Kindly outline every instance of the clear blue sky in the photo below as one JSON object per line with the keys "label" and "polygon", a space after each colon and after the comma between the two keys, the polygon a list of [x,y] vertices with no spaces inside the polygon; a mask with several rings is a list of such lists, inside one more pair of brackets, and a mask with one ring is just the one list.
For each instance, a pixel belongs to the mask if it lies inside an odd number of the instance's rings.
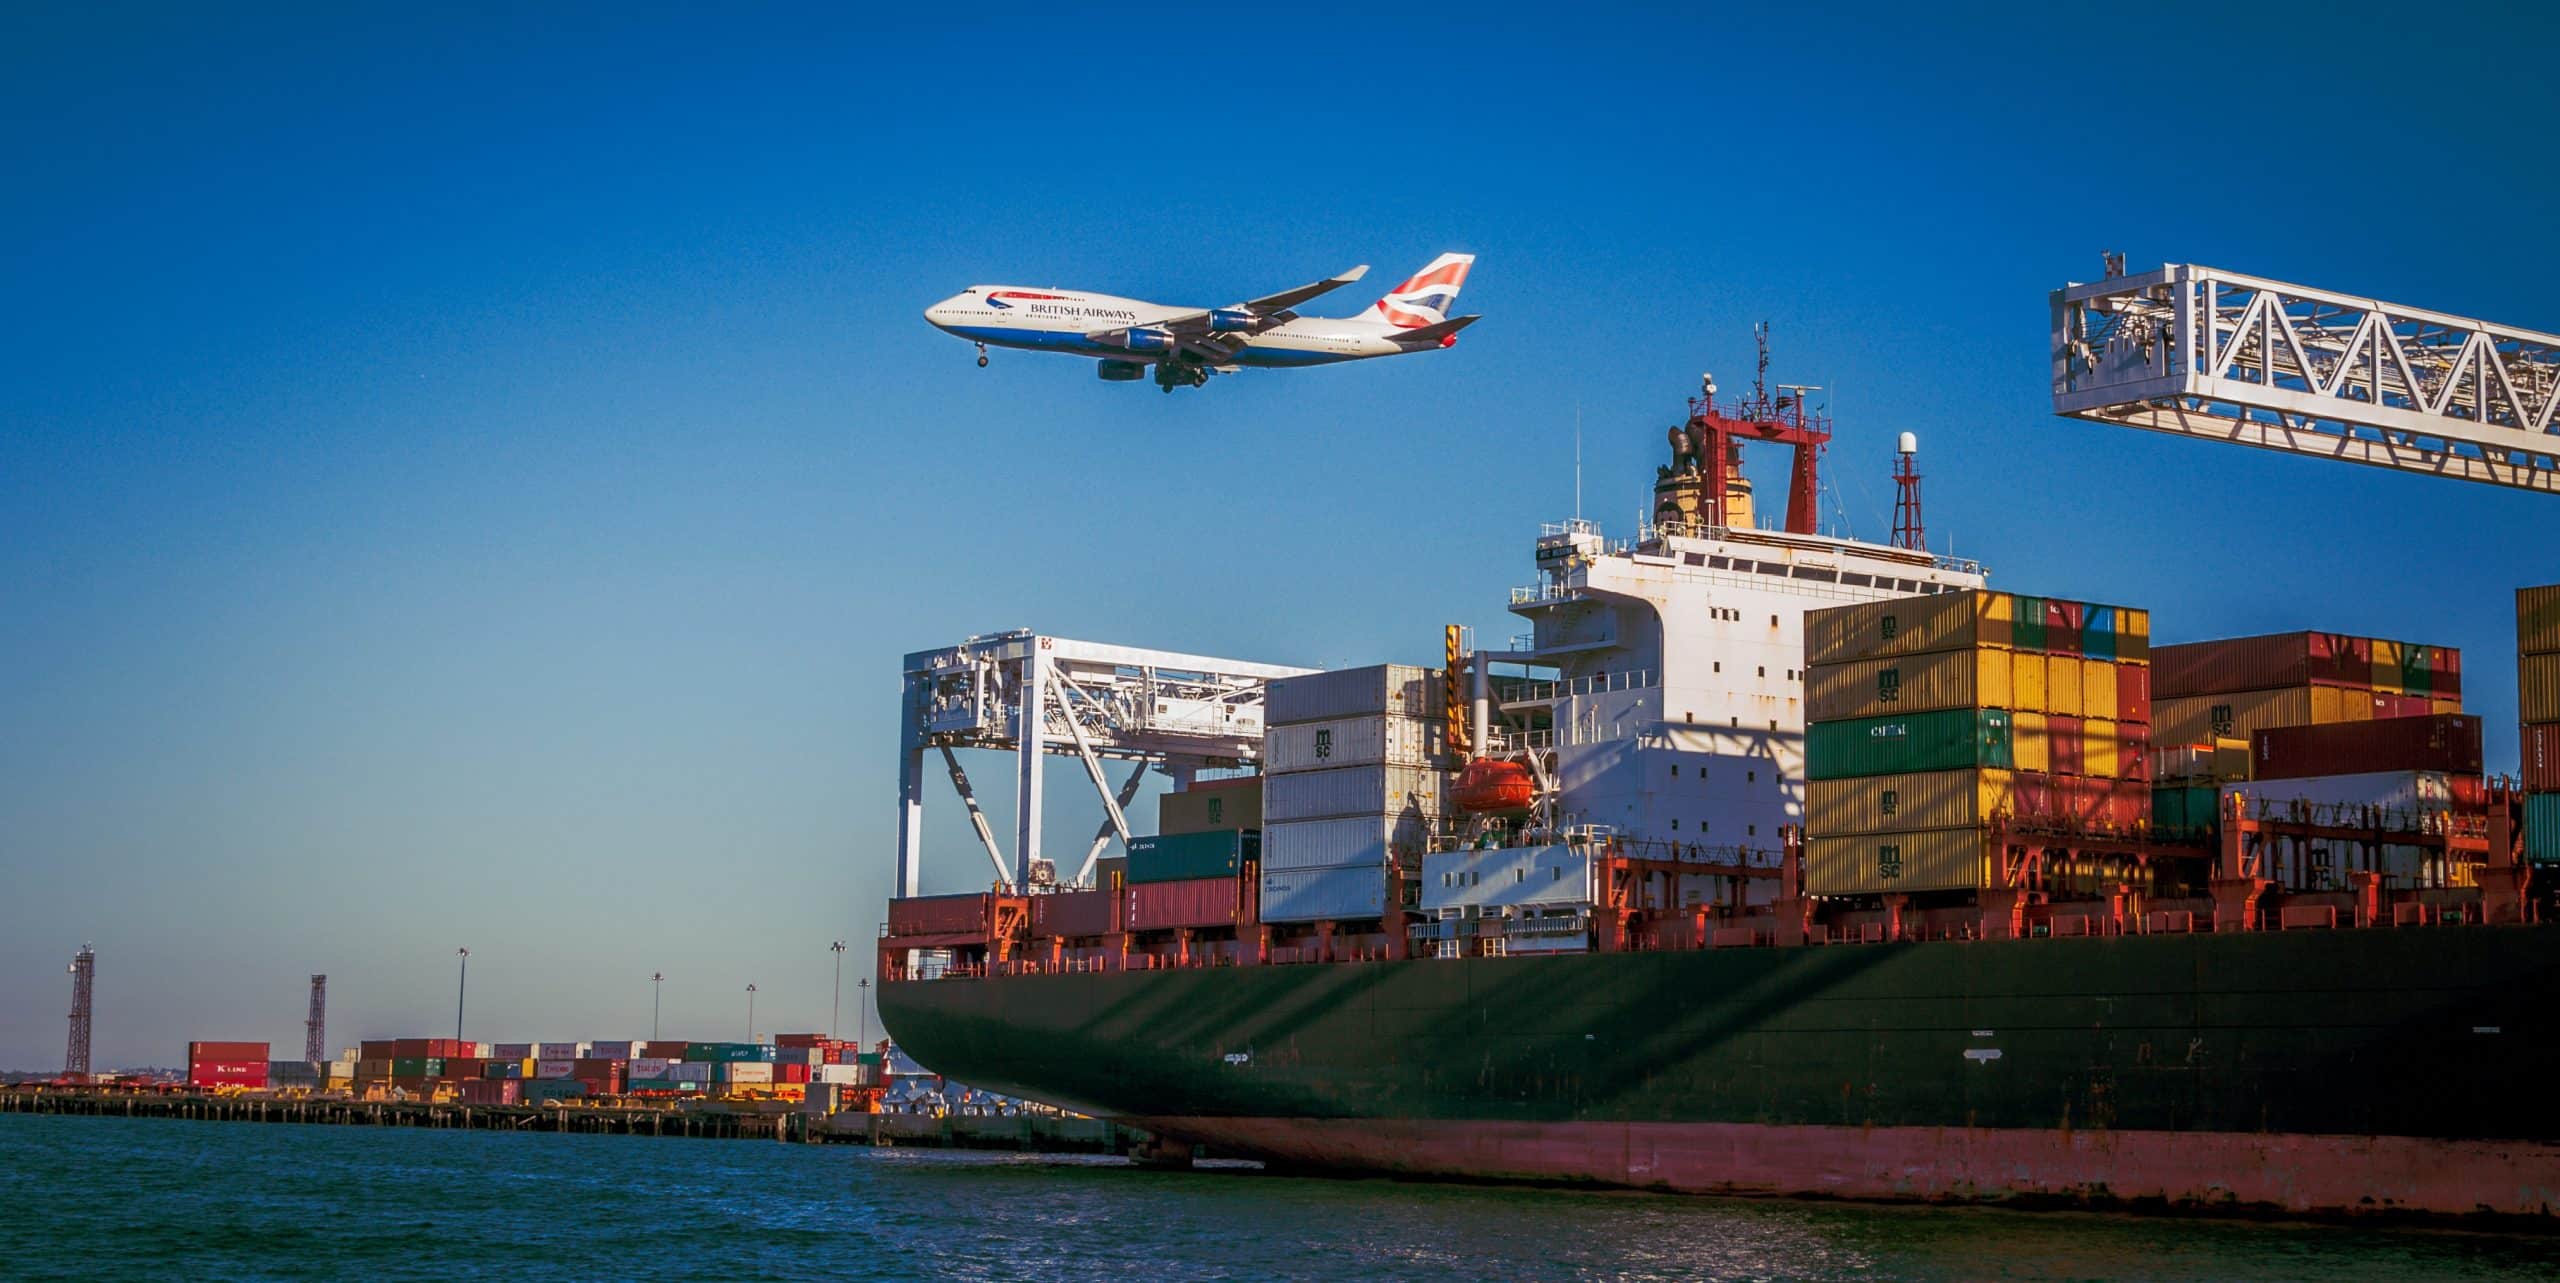
{"label": "clear blue sky", "polygon": [[[59,1064],[71,950],[100,948],[100,1063],[174,1063],[188,1038],[298,1039],[306,973],[333,975],[333,1042],[451,1028],[454,947],[473,948],[472,1035],[492,1039],[645,1035],[651,970],[665,970],[668,1036],[736,1037],[755,981],[760,1030],[825,1024],[832,937],[873,938],[890,866],[898,656],[1002,627],[1307,664],[1426,658],[1451,620],[1508,636],[1503,588],[1530,579],[1534,523],[1569,512],[1574,408],[1587,423],[1588,512],[1624,531],[1698,372],[1744,382],[1753,320],[1775,324],[1779,377],[1828,385],[1842,429],[1829,469],[1856,532],[1883,533],[1893,432],[1923,437],[1932,531],[2014,588],[2148,605],[2168,640],[2313,625],[2459,644],[2498,762],[2513,761],[2510,588],[2560,576],[2548,539],[2560,501],[2063,422],[2047,413],[2046,291],[2097,274],[2100,250],[2222,266],[2560,329],[2560,268],[2535,237],[2560,213],[2537,133],[2555,104],[2531,57],[2560,34],[2540,11],[2323,7],[2316,18],[2207,7],[1845,10],[1796,18],[1360,6],[1088,17],[970,5],[952,26],[890,25],[816,9],[453,19],[19,5],[0,24],[0,1067]],[[1451,247],[1481,254],[1465,302],[1488,316],[1450,353],[1327,370],[1246,374],[1182,396],[1099,382],[1081,361],[1001,352],[987,371],[917,313],[970,282],[1057,283],[1205,305],[1370,261],[1388,282]],[[941,793],[929,882],[959,890],[982,866]],[[1057,842],[1091,832],[1089,812],[1057,805]]]}

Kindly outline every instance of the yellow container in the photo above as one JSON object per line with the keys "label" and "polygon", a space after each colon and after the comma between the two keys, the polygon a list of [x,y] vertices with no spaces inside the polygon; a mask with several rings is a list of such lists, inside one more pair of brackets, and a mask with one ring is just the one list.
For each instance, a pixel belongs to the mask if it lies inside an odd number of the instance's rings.
{"label": "yellow container", "polygon": [[2374,693],[2368,690],[2314,685],[2310,690],[2312,725],[2372,720],[2374,713]]}
{"label": "yellow container", "polygon": [[1809,611],[1805,618],[1806,659],[1809,667],[1882,657],[2011,645],[2010,627],[2015,601],[2005,592],[1975,591],[1901,598]]}
{"label": "yellow container", "polygon": [[2121,736],[2119,723],[2111,719],[2089,718],[2083,724],[2083,774],[2089,777],[2111,779],[2121,777]]}
{"label": "yellow container", "polygon": [[2050,657],[2038,652],[2013,652],[2011,658],[2011,688],[2014,710],[2021,712],[2043,712],[2048,710],[2048,678],[2051,662]]}
{"label": "yellow container", "polygon": [[2402,664],[2405,647],[2402,643],[2378,639],[2370,639],[2371,657],[2371,685],[2375,691],[2387,694],[2404,694],[2405,690],[2403,683]]}
{"label": "yellow container", "polygon": [[2462,712],[2462,700],[2458,697],[2437,697],[2430,700],[2430,712],[2435,715],[2456,714]]}
{"label": "yellow container", "polygon": [[2051,751],[2048,720],[2045,714],[2020,711],[2012,714],[2012,749],[2015,768],[2020,771],[2046,773],[2051,771]]}
{"label": "yellow container", "polygon": [[1975,889],[1987,884],[1991,872],[1987,839],[1980,828],[1955,828],[1808,839],[1805,856],[1806,891],[1811,895],[1828,896]]}
{"label": "yellow container", "polygon": [[2116,665],[2102,660],[2085,659],[2078,662],[2082,716],[2114,718],[2119,711]]}
{"label": "yellow container", "polygon": [[2245,740],[2256,729],[2314,724],[2313,687],[2290,687],[2267,690],[2183,697],[2154,701],[2152,726],[2154,742],[2175,743],[2200,742],[2219,739]]}
{"label": "yellow container", "polygon": [[2519,702],[2522,721],[2528,724],[2560,722],[2560,653],[2522,656],[2519,666]]}
{"label": "yellow container", "polygon": [[2516,591],[2518,634],[2518,650],[2521,655],[2560,653],[2560,585],[2521,588]]}
{"label": "yellow container", "polygon": [[2147,610],[2119,606],[2116,613],[2117,623],[2117,658],[2119,662],[2148,664],[2150,648],[2150,618]]}
{"label": "yellow container", "polygon": [[1988,648],[1918,654],[1817,666],[1809,671],[1806,683],[1806,716],[1808,721],[1836,721],[1955,708],[2006,708],[2011,707],[2010,650]]}
{"label": "yellow container", "polygon": [[2250,743],[2244,739],[2215,739],[2214,743],[2212,773],[2222,782],[2241,782],[2249,779],[2251,762]]}
{"label": "yellow container", "polygon": [[1809,838],[1885,832],[1977,826],[2012,805],[2015,773],[2003,769],[1964,769],[1811,781],[1805,785],[1805,826]]}
{"label": "yellow container", "polygon": [[[2046,696],[2042,710],[2052,715],[2074,717],[2085,716],[2084,690],[2080,675],[2080,659],[2068,656],[2047,656],[2046,661],[2048,670]],[[2111,694],[2106,704],[2111,711],[2114,702]]]}

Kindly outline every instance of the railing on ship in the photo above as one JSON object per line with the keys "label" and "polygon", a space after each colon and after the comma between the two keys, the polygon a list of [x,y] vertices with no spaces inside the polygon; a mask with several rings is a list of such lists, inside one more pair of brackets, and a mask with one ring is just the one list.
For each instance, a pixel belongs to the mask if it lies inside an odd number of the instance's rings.
{"label": "railing on ship", "polygon": [[1504,696],[1505,703],[1540,703],[1571,695],[1583,695],[1654,688],[1660,685],[1660,672],[1650,669],[1633,669],[1551,681],[1531,679],[1509,683]]}

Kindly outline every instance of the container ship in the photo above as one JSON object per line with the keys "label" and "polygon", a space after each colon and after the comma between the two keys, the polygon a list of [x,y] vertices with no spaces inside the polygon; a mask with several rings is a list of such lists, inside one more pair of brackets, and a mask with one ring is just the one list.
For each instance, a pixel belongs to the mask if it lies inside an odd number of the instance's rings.
{"label": "container ship", "polygon": [[[1711,379],[1672,432],[1639,537],[1616,542],[1581,520],[1548,527],[1509,606],[1529,631],[1499,650],[1447,629],[1444,664],[1315,672],[1006,632],[906,658],[899,883],[879,938],[880,1014],[904,1051],[945,1076],[1289,1167],[1767,1195],[2551,1220],[2560,1205],[2560,947],[2534,867],[2559,851],[2560,755],[2560,587],[2517,594],[2527,753],[2522,782],[2487,775],[2454,648],[2317,631],[2155,646],[2144,608],[1991,589],[1984,567],[1927,551],[1913,440],[1900,439],[1895,536],[1882,544],[1816,533],[1816,467],[1832,426],[1781,388],[1719,402]],[[919,895],[925,780],[938,757],[995,872],[969,895]],[[1052,754],[1082,760],[1106,818],[1076,869],[1040,856],[1042,763]],[[957,749],[1013,753],[1019,812],[1010,857],[975,800]],[[1794,452],[1783,519],[1759,521],[1740,453],[1756,443]],[[1170,775],[1154,834],[1134,833],[1126,809],[1146,771]]]}

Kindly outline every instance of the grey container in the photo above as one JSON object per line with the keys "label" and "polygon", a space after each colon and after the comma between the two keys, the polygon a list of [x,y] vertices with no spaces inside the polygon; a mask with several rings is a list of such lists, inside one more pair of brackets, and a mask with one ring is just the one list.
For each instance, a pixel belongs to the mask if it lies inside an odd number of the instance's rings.
{"label": "grey container", "polygon": [[1361,863],[1383,866],[1393,854],[1409,854],[1418,858],[1428,841],[1431,826],[1421,817],[1369,815],[1268,824],[1262,831],[1262,862],[1265,869],[1331,867]]}
{"label": "grey container", "polygon": [[1260,878],[1260,921],[1271,923],[1380,919],[1384,916],[1389,870],[1380,864],[1294,869],[1265,869]]}
{"label": "grey container", "polygon": [[1407,665],[1386,664],[1271,680],[1266,687],[1265,724],[1269,726],[1381,714],[1422,718],[1444,717],[1446,704],[1439,670]]}
{"label": "grey container", "polygon": [[1289,821],[1361,816],[1420,816],[1434,819],[1445,812],[1448,773],[1425,767],[1373,765],[1273,775],[1266,778],[1264,810],[1265,826]]}
{"label": "grey container", "polygon": [[1264,771],[1273,774],[1377,764],[1412,766],[1434,765],[1445,753],[1445,723],[1437,720],[1377,714],[1270,727],[1265,733],[1263,749]]}
{"label": "grey container", "polygon": [[1427,914],[1449,909],[1554,908],[1586,908],[1594,902],[1593,866],[1587,852],[1560,844],[1544,846],[1462,850],[1427,854],[1421,861],[1420,905]]}

